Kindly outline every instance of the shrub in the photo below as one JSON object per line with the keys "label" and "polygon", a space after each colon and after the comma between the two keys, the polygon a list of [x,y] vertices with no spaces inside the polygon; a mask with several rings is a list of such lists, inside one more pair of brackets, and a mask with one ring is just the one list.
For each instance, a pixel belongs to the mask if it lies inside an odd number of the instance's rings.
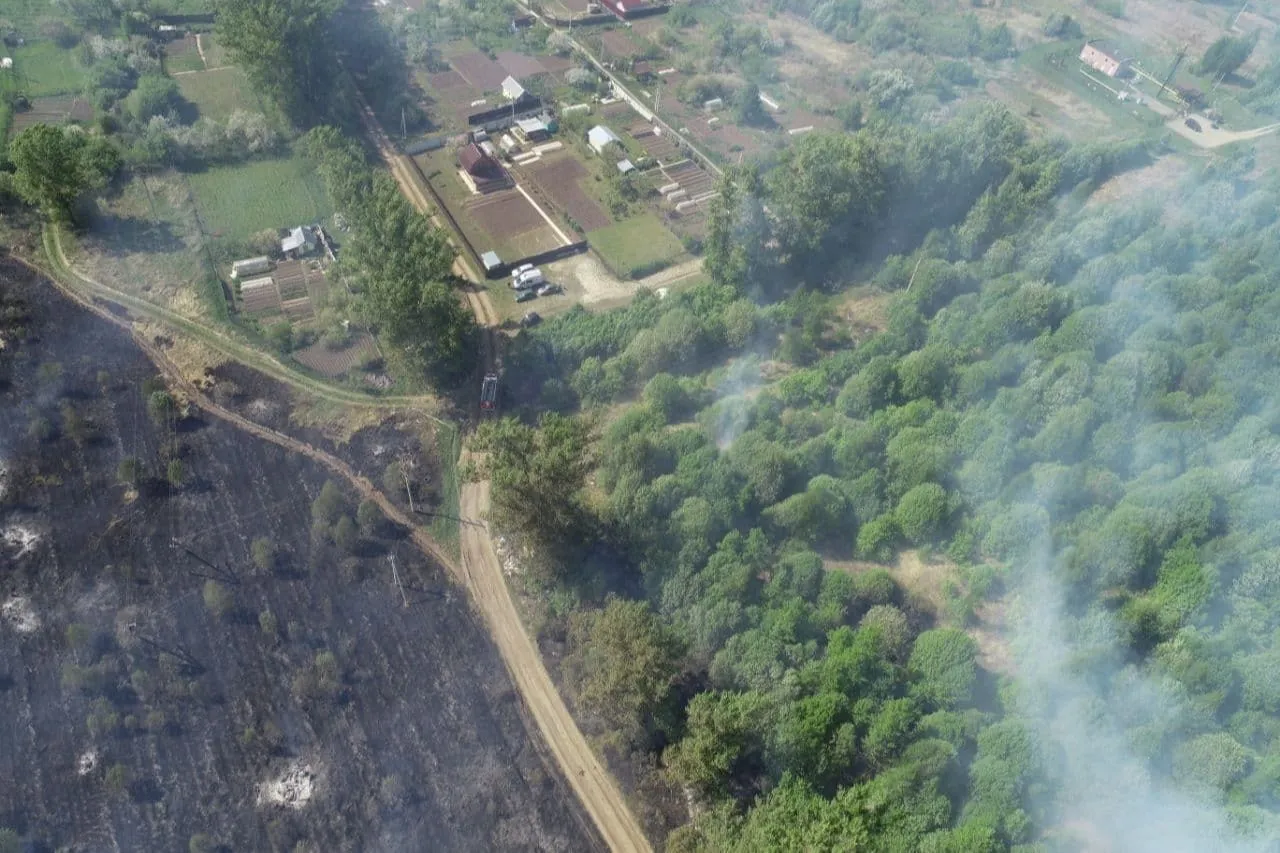
{"label": "shrub", "polygon": [[261,571],[269,571],[274,568],[277,554],[275,545],[271,539],[260,537],[254,540],[251,545],[251,555],[254,563]]}

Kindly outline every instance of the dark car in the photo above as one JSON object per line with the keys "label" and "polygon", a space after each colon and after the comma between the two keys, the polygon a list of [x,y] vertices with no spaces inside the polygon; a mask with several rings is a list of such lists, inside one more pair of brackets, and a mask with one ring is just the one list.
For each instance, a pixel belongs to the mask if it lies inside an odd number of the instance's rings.
{"label": "dark car", "polygon": [[521,325],[525,327],[530,327],[536,325],[541,322],[541,316],[536,312],[529,312],[521,319]]}
{"label": "dark car", "polygon": [[1199,122],[1193,118],[1187,118],[1184,123],[1187,127],[1195,132],[1201,132],[1202,128]]}
{"label": "dark car", "polygon": [[516,291],[515,302],[520,303],[532,300],[536,298],[537,294],[533,288]]}

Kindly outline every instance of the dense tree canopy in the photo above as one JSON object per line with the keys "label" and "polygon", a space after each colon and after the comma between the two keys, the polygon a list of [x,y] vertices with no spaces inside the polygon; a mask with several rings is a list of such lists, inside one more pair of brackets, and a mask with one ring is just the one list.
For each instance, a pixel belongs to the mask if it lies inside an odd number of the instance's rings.
{"label": "dense tree canopy", "polygon": [[120,157],[115,148],[102,137],[87,134],[77,128],[65,128],[36,123],[18,134],[9,145],[9,156],[15,168],[11,179],[13,188],[28,203],[38,206],[47,217],[56,221],[75,222],[75,203],[87,192],[103,188],[120,167]]}
{"label": "dense tree canopy", "polygon": [[336,79],[333,68],[334,53],[328,31],[329,20],[340,5],[334,0],[220,0],[217,6],[217,28],[219,41],[260,90],[273,99],[295,118],[304,118],[315,112],[324,99],[331,96]]}

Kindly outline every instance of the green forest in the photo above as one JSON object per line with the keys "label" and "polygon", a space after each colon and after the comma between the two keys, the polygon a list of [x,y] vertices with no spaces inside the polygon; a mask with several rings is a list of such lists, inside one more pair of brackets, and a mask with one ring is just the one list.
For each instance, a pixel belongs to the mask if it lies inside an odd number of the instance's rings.
{"label": "green forest", "polygon": [[[1134,146],[1086,147],[1032,140],[1017,117],[988,105],[933,131],[883,127],[806,138],[769,167],[730,171],[705,245],[712,284],[597,315],[577,309],[517,337],[506,366],[526,416],[486,426],[476,444],[491,450],[496,522],[528,544],[528,583],[551,603],[544,632],[565,642],[565,676],[578,707],[608,722],[616,756],[645,756],[693,805],[694,821],[669,835],[668,850],[1055,851],[1105,837],[1130,850],[1272,850],[1280,831],[1280,535],[1275,516],[1280,459],[1278,239],[1276,175],[1253,176],[1248,152],[1218,158],[1169,194],[1092,202],[1099,183],[1160,155]],[[975,609],[995,600],[1008,608],[1012,665],[1000,673],[979,666]],[[890,298],[881,330],[854,337],[836,309],[849,283],[867,282]],[[892,568],[901,553],[950,566],[936,613],[896,582]]]}

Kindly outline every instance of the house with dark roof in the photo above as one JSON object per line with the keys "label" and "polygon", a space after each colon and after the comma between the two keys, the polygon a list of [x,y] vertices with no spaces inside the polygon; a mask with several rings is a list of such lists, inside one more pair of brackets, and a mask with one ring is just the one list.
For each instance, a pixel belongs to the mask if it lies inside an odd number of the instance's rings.
{"label": "house with dark roof", "polygon": [[473,141],[458,149],[457,156],[461,176],[474,193],[485,193],[511,186],[511,180],[506,171],[497,160],[482,149],[479,144]]}

